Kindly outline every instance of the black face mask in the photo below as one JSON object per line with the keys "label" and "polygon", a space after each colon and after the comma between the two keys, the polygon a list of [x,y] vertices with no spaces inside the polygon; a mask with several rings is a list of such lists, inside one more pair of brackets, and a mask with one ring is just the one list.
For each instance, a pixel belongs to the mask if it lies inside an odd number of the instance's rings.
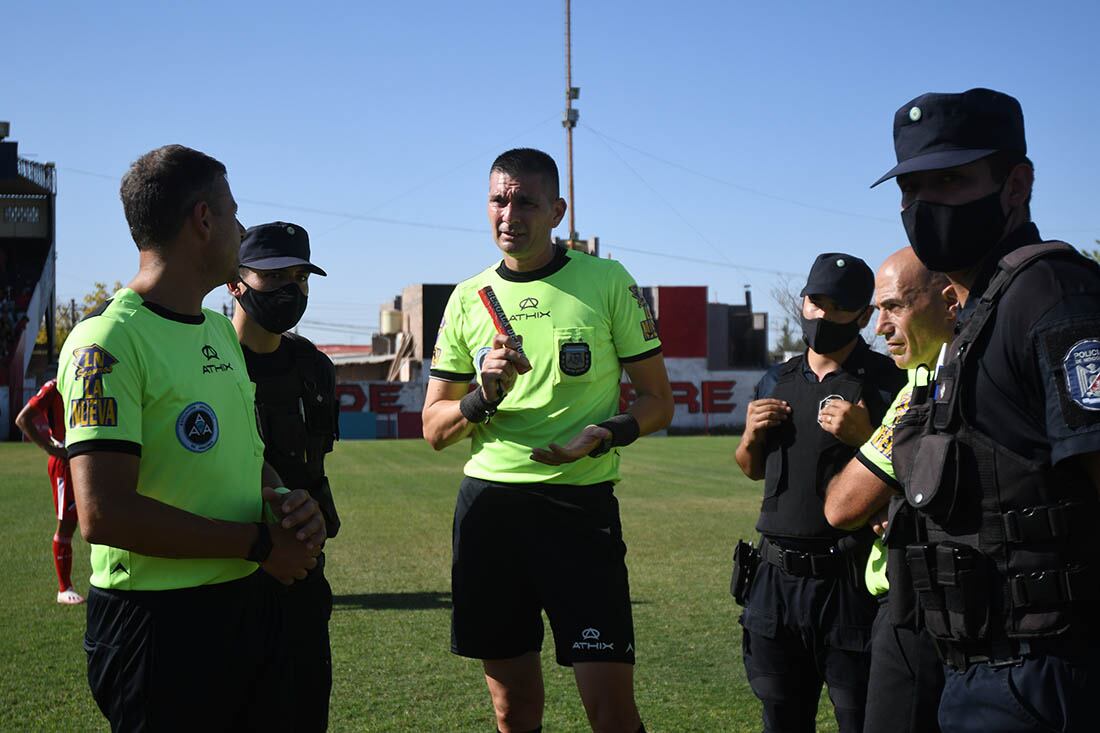
{"label": "black face mask", "polygon": [[238,299],[245,312],[263,328],[272,333],[282,333],[294,327],[300,320],[306,309],[308,298],[297,284],[292,283],[271,291],[261,291],[248,287],[244,294]]}
{"label": "black face mask", "polygon": [[901,211],[901,216],[907,235],[916,255],[929,270],[940,272],[954,272],[968,269],[978,264],[994,247],[1002,237],[1007,218],[1001,207],[1000,199],[1002,188],[974,201],[959,205],[940,204],[917,200]]}
{"label": "black face mask", "polygon": [[856,339],[861,329],[858,317],[851,322],[843,324],[825,320],[824,318],[810,319],[802,315],[801,320],[803,331],[803,338],[809,348],[819,354],[828,354],[839,350],[846,346]]}

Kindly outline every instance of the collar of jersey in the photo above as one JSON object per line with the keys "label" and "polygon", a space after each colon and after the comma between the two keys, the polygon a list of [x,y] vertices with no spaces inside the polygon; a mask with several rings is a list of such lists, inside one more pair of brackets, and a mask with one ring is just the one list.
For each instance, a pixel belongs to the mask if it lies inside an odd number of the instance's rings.
{"label": "collar of jersey", "polygon": [[205,315],[201,313],[197,315],[183,314],[175,312],[160,305],[143,300],[142,305],[149,310],[158,316],[173,321],[191,325],[200,325],[204,323]]}
{"label": "collar of jersey", "polygon": [[551,261],[539,269],[528,272],[518,272],[508,269],[502,260],[496,270],[497,275],[506,281],[515,282],[529,282],[546,278],[562,269],[570,260],[567,250],[562,247],[555,247],[555,252]]}

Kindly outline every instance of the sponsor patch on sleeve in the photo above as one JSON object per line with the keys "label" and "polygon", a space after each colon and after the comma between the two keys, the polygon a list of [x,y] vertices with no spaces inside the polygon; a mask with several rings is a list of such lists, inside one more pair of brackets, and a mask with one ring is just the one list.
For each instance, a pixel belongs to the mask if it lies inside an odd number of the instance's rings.
{"label": "sponsor patch on sleeve", "polygon": [[82,397],[70,401],[69,428],[104,427],[118,427],[118,411],[116,398],[104,395],[103,380],[104,375],[111,373],[118,360],[102,347],[94,343],[89,346],[80,347],[73,352],[75,373],[75,379],[82,383]]}

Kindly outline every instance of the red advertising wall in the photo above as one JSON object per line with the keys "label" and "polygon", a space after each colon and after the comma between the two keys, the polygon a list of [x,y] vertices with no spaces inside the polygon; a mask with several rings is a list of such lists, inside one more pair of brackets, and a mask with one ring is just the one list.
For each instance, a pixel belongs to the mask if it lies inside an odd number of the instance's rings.
{"label": "red advertising wall", "polygon": [[703,286],[660,286],[655,288],[656,294],[656,315],[663,353],[666,358],[705,358],[707,354],[707,288]]}

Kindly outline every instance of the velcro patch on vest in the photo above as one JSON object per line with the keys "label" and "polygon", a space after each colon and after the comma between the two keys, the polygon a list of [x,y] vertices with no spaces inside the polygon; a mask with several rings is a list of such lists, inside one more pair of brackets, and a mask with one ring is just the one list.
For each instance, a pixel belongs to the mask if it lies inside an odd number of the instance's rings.
{"label": "velcro patch on vest", "polygon": [[1086,339],[1073,344],[1062,361],[1067,377],[1067,386],[1070,397],[1076,403],[1086,409],[1093,410],[1100,410],[1100,339]]}
{"label": "velcro patch on vest", "polygon": [[1058,387],[1062,415],[1067,426],[1072,429],[1100,424],[1100,321],[1094,318],[1087,321],[1074,323],[1052,329],[1044,334],[1045,358],[1054,372],[1054,381]]}

